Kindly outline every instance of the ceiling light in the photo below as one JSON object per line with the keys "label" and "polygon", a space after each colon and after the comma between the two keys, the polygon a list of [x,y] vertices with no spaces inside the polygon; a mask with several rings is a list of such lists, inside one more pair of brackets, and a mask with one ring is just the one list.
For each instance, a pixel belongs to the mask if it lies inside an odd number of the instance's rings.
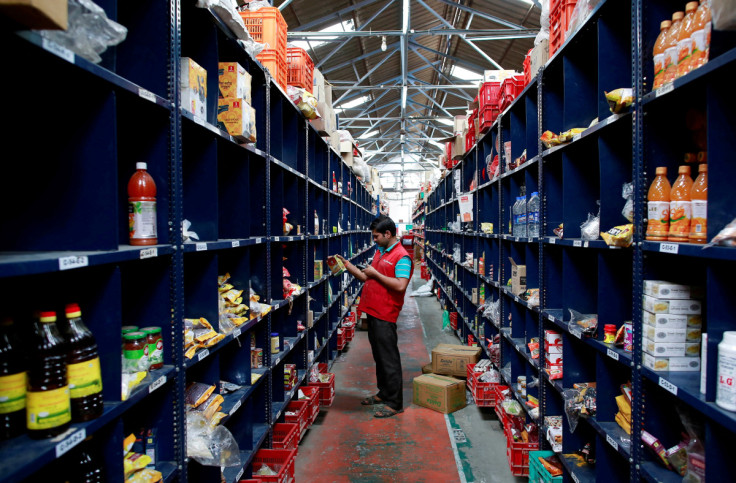
{"label": "ceiling light", "polygon": [[363,96],[341,104],[338,109],[349,109],[365,103],[371,98],[368,96]]}
{"label": "ceiling light", "polygon": [[449,126],[453,126],[454,128],[454,119],[438,118],[435,120],[440,123]]}
{"label": "ceiling light", "polygon": [[384,36],[382,36],[381,50],[384,52],[387,50],[386,37]]}
{"label": "ceiling light", "polygon": [[406,108],[407,100],[407,87],[405,84],[402,88],[402,92],[401,103],[402,110]]}
{"label": "ceiling light", "polygon": [[360,135],[358,139],[365,139],[376,136],[379,132],[378,130],[373,130]]}
{"label": "ceiling light", "polygon": [[475,72],[456,65],[457,66],[453,66],[450,75],[460,79],[469,81],[480,80],[483,76],[480,74]]}
{"label": "ceiling light", "polygon": [[409,0],[403,0],[403,18],[402,33],[407,35],[409,22],[409,17],[410,7]]}

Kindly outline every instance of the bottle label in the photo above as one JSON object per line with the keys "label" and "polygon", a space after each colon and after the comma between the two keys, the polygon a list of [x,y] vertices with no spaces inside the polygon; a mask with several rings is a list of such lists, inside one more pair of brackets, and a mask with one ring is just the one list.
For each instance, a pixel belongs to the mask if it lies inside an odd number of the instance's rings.
{"label": "bottle label", "polygon": [[673,81],[676,76],[677,70],[677,58],[678,54],[677,50],[677,46],[666,49],[665,54],[665,64],[664,83],[668,83]]}
{"label": "bottle label", "polygon": [[648,201],[648,217],[647,236],[667,236],[669,229],[670,207],[670,202],[656,201]]}
{"label": "bottle label", "polygon": [[61,388],[45,391],[38,392],[30,391],[27,394],[27,428],[30,430],[43,430],[58,427],[71,421],[70,393],[68,385]]}
{"label": "bottle label", "polygon": [[704,238],[707,234],[707,200],[693,200],[691,203],[692,216],[691,223],[691,229],[690,231],[691,235],[702,235]]}
{"label": "bottle label", "polygon": [[70,395],[71,399],[76,399],[100,393],[102,390],[102,385],[100,363],[99,357],[97,357],[93,359],[79,363],[71,364],[67,366],[68,372]]}
{"label": "bottle label", "polygon": [[717,404],[730,409],[736,407],[736,358],[729,354],[719,349],[718,360],[717,389],[716,400]]}
{"label": "bottle label", "polygon": [[160,339],[153,344],[148,344],[149,354],[149,361],[151,365],[159,364],[163,362],[163,341]]}
{"label": "bottle label", "polygon": [[676,201],[674,200],[670,202],[670,223],[669,232],[670,236],[688,237],[690,230],[691,208],[691,201]]}
{"label": "bottle label", "polygon": [[702,61],[707,47],[706,44],[706,32],[704,28],[699,30],[695,31],[691,34],[692,45],[691,62],[692,69],[702,66]]}
{"label": "bottle label", "polygon": [[677,76],[679,77],[686,74],[690,71],[690,65],[692,50],[693,43],[691,38],[687,38],[679,41],[677,47],[678,51],[677,72]]}
{"label": "bottle label", "polygon": [[654,89],[661,87],[663,83],[663,78],[665,67],[665,53],[661,53],[654,56]]}
{"label": "bottle label", "polygon": [[0,377],[0,414],[6,414],[22,410],[26,405],[26,398],[27,376],[26,372],[19,373]]}
{"label": "bottle label", "polygon": [[157,238],[156,205],[156,201],[131,201],[129,204],[129,232],[131,239],[152,239]]}

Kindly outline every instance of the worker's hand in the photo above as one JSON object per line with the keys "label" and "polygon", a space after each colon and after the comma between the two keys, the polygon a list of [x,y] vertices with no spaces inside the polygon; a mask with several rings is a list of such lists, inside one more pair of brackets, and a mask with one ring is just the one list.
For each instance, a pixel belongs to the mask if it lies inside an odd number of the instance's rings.
{"label": "worker's hand", "polygon": [[343,264],[347,264],[348,262],[342,255],[338,254],[335,255],[335,259],[336,258],[342,262]]}
{"label": "worker's hand", "polygon": [[368,265],[364,270],[363,268],[363,273],[369,278],[374,279],[372,278],[377,278],[378,273],[376,269],[372,266]]}

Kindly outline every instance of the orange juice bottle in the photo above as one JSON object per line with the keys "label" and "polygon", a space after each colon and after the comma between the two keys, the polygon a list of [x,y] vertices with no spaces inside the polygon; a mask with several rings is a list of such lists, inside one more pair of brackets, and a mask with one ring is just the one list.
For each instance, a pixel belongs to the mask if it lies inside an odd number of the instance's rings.
{"label": "orange juice bottle", "polygon": [[686,3],[686,14],[682,21],[678,38],[678,49],[677,72],[676,77],[680,77],[686,74],[692,70],[691,66],[692,40],[691,36],[694,29],[694,21],[695,13],[698,7],[698,3],[695,1]]}
{"label": "orange juice bottle", "polygon": [[660,33],[656,40],[653,51],[654,71],[654,75],[653,90],[663,86],[665,63],[665,54],[664,43],[667,32],[671,25],[671,21],[667,20],[661,22],[660,27]]}
{"label": "orange juice bottle", "polygon": [[687,242],[689,238],[691,214],[691,191],[693,182],[690,176],[691,171],[689,166],[680,166],[678,169],[679,176],[673,185],[671,190],[670,213],[670,223],[668,241]]}
{"label": "orange juice bottle", "polygon": [[689,240],[692,243],[699,243],[703,244],[707,242],[707,207],[708,173],[707,164],[700,164],[698,170],[699,174],[692,187],[691,192],[691,202],[692,216]]}
{"label": "orange juice bottle", "polygon": [[677,58],[678,60],[677,45],[678,39],[684,13],[680,11],[673,13],[672,24],[666,35],[664,43],[665,51],[665,69],[663,85],[669,84],[676,78],[677,70]]}
{"label": "orange juice bottle", "polygon": [[646,235],[646,240],[657,241],[666,241],[669,231],[670,200],[671,188],[669,181],[667,179],[667,167],[656,167],[656,176],[649,189],[647,206],[648,212],[648,221]]}
{"label": "orange juice bottle", "polygon": [[700,4],[695,14],[693,32],[691,36],[693,43],[693,50],[691,58],[691,70],[702,66],[708,61],[711,27],[711,14],[707,0],[700,0]]}

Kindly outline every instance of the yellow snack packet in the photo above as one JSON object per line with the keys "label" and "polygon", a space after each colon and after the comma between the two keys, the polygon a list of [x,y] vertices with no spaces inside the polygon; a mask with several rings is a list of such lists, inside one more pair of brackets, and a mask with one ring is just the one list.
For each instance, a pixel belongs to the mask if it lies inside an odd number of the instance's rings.
{"label": "yellow snack packet", "polygon": [[144,469],[152,460],[150,456],[142,454],[134,453],[128,453],[124,459],[124,472],[126,478],[136,471]]}
{"label": "yellow snack packet", "polygon": [[606,232],[602,232],[601,235],[604,240],[609,246],[628,247],[631,245],[633,237],[633,224],[627,224],[614,227],[610,229]]}

